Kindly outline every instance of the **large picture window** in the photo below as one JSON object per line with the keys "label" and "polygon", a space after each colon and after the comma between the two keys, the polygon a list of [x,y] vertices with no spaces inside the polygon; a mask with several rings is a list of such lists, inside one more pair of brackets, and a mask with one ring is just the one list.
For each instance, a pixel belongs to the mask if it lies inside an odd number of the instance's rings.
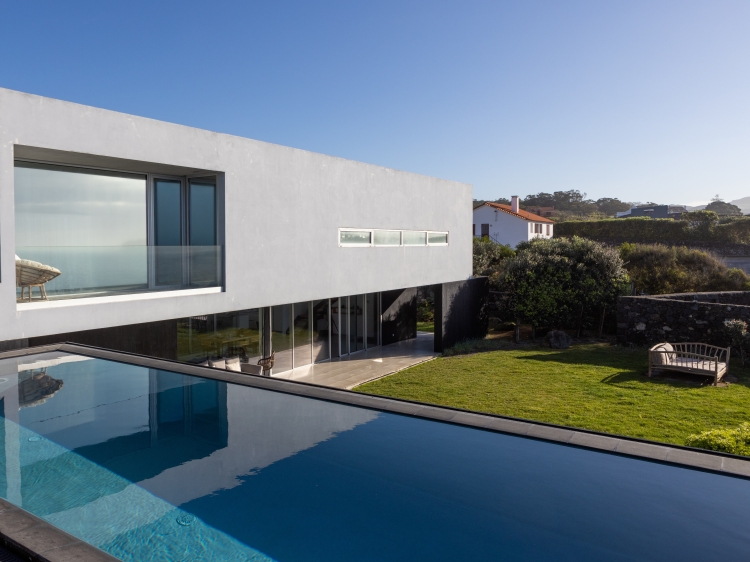
{"label": "large picture window", "polygon": [[[215,176],[200,178],[176,178],[48,164],[17,161],[15,165],[16,253],[17,287],[24,300],[37,299],[45,295],[54,299],[197,287],[219,286],[221,282],[222,252],[218,242],[217,188]],[[53,278],[35,282],[35,272],[48,272],[54,272]]]}

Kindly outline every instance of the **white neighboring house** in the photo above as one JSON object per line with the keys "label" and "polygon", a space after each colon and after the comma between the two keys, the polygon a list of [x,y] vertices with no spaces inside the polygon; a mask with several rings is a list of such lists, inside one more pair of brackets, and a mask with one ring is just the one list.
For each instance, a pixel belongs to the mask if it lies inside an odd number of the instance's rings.
{"label": "white neighboring house", "polygon": [[496,242],[509,245],[514,248],[521,242],[530,240],[534,238],[552,238],[554,222],[549,219],[520,209],[518,196],[512,196],[510,205],[487,202],[474,208],[473,213],[473,237],[487,237]]}

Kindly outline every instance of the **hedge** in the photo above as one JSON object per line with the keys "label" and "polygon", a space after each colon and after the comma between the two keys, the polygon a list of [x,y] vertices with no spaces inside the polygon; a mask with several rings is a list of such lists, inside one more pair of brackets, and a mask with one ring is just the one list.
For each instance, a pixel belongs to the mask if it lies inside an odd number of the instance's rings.
{"label": "hedge", "polygon": [[632,242],[692,243],[707,242],[735,244],[750,244],[750,216],[697,228],[692,226],[685,220],[643,218],[611,219],[588,221],[573,221],[556,223],[554,227],[555,237],[567,237],[578,236],[595,240],[612,240]]}

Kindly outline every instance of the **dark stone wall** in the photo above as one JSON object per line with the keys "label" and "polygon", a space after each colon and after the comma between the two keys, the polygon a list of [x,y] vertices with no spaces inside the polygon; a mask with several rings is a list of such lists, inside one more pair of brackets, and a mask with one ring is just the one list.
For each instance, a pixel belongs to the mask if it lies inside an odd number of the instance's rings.
{"label": "dark stone wall", "polygon": [[383,291],[381,295],[382,319],[382,344],[385,345],[417,337],[417,288]]}
{"label": "dark stone wall", "polygon": [[477,277],[465,281],[446,283],[436,286],[435,291],[435,336],[434,351],[440,352],[462,341],[470,339],[481,339],[487,335],[489,315],[489,281],[487,277]]}
{"label": "dark stone wall", "polygon": [[694,301],[711,303],[730,304],[750,306],[750,291],[724,291],[721,292],[687,293],[660,295],[655,295],[654,298],[694,302]]}
{"label": "dark stone wall", "polygon": [[750,292],[718,292],[716,293],[692,293],[672,295],[621,297],[618,300],[617,319],[618,342],[641,345],[652,345],[659,342],[699,342],[728,347],[729,343],[724,331],[724,321],[730,319],[739,319],[750,323]]}
{"label": "dark stone wall", "polygon": [[18,349],[23,349],[29,347],[28,339],[19,339],[17,340],[8,340],[0,342],[0,352],[10,351]]}
{"label": "dark stone wall", "polygon": [[177,320],[167,320],[155,322],[138,324],[46,336],[29,338],[28,343],[29,347],[56,343],[69,342],[77,343],[119,351],[127,352],[173,360],[177,360]]}

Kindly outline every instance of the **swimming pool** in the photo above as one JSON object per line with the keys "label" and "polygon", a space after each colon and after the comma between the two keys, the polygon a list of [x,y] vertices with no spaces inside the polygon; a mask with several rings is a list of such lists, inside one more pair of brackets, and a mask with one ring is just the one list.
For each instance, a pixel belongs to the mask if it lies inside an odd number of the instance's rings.
{"label": "swimming pool", "polygon": [[70,353],[56,352],[0,360],[0,496],[122,560],[333,560],[679,560],[743,559],[750,545],[750,480],[446,423]]}

